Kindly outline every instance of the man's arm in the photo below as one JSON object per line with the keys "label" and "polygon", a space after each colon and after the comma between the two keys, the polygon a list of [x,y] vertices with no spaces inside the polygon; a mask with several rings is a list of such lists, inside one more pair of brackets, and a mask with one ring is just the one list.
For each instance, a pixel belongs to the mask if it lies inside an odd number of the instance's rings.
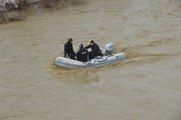
{"label": "man's arm", "polygon": [[73,46],[74,45],[70,44],[70,52],[75,55],[77,54],[74,52]]}
{"label": "man's arm", "polygon": [[89,46],[84,47],[84,49],[88,49],[91,48],[91,45],[87,45]]}
{"label": "man's arm", "polygon": [[64,45],[64,57],[66,57],[68,53],[68,46],[66,42]]}

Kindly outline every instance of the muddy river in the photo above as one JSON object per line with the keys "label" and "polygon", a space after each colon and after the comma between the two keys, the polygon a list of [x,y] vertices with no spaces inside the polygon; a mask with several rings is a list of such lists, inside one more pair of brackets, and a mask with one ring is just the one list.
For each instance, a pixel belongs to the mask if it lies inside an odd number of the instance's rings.
{"label": "muddy river", "polygon": [[[31,15],[23,22],[16,22],[0,25],[0,120],[180,120],[181,118],[181,28],[181,0],[89,0],[86,4],[75,6],[71,6],[64,9],[60,9],[52,11],[40,11],[36,14]],[[113,42],[117,52],[125,52],[127,58],[122,62],[95,69],[74,69],[74,70],[59,68],[53,65],[53,59],[57,56],[63,55],[63,48],[65,41],[71,36],[74,40],[74,47],[76,51],[80,43],[87,45],[92,38],[102,47],[108,42]]]}

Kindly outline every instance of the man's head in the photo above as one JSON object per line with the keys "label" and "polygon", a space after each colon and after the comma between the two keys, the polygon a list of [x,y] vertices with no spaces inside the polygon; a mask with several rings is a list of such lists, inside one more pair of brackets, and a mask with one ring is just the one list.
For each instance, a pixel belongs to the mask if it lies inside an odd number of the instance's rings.
{"label": "man's head", "polygon": [[69,37],[68,42],[72,43],[74,41],[72,40],[74,39],[70,38]]}
{"label": "man's head", "polygon": [[91,47],[92,46],[95,44],[94,40],[91,40],[90,43]]}

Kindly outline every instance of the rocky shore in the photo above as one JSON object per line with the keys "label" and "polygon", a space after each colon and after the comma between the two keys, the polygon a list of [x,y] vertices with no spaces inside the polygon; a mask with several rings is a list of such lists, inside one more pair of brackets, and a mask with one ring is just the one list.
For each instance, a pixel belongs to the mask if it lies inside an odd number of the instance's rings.
{"label": "rocky shore", "polygon": [[[20,21],[25,20],[26,16],[28,16],[29,12],[33,12],[32,11],[36,13],[40,9],[54,9],[63,8],[69,5],[75,5],[82,4],[86,1],[80,0],[14,0],[18,7],[16,8],[15,9],[12,5],[6,6],[8,5],[3,6],[2,1],[7,1],[5,0],[0,0],[0,23],[6,23],[12,21]],[[3,8],[4,7],[6,8]]]}

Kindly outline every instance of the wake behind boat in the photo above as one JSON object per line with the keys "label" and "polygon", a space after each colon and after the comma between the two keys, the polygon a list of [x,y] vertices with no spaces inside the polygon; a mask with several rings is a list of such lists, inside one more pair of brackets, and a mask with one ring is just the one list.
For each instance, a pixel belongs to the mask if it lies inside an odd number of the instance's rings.
{"label": "wake behind boat", "polygon": [[123,53],[112,54],[113,50],[113,44],[111,43],[108,44],[107,43],[105,49],[101,49],[102,56],[98,56],[93,59],[89,60],[85,62],[80,61],[75,59],[75,60],[63,57],[58,57],[55,59],[55,63],[57,66],[69,68],[82,68],[95,67],[99,67],[109,64],[122,61],[125,57],[125,54]]}

